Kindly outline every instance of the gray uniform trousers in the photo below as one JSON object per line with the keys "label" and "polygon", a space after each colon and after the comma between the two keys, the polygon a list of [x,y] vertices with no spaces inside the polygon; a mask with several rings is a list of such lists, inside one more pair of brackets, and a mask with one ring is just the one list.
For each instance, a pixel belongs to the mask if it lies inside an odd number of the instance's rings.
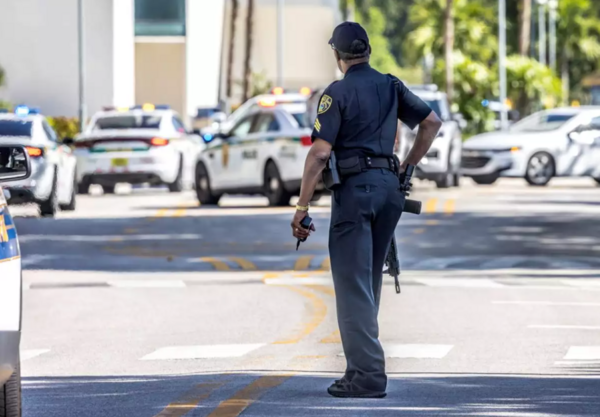
{"label": "gray uniform trousers", "polygon": [[387,383],[384,353],[379,341],[378,313],[382,286],[382,274],[385,258],[404,205],[405,195],[399,188],[399,179],[392,171],[380,169],[372,169],[365,172],[346,178],[340,188],[334,191],[332,198],[332,211],[329,238],[329,249],[336,296],[338,322],[345,356],[347,361],[346,377],[363,389],[377,391],[385,391]]}

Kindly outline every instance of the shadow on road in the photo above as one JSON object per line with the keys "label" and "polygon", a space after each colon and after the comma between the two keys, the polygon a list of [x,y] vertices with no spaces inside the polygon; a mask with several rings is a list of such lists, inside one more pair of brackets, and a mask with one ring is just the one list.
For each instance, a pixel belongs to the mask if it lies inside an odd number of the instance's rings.
{"label": "shadow on road", "polygon": [[137,417],[166,416],[238,416],[241,412],[245,416],[388,416],[481,416],[485,415],[554,416],[600,416],[600,378],[554,377],[519,375],[470,375],[454,374],[434,376],[396,376],[391,378],[388,385],[388,397],[379,400],[341,399],[329,397],[325,390],[332,381],[331,377],[303,375],[288,376],[256,374],[215,374],[182,376],[68,377],[26,378],[24,382],[24,417],[55,417],[120,416]]}
{"label": "shadow on road", "polygon": [[[290,213],[277,211],[262,213],[266,208],[259,208],[261,214],[243,213],[235,215],[187,216],[140,218],[63,219],[19,218],[15,219],[20,238],[25,266],[41,269],[106,271],[190,271],[215,270],[215,264],[197,262],[202,258],[241,258],[249,260],[260,270],[280,270],[293,269],[299,256],[313,256],[319,262],[308,265],[304,269],[320,269],[320,262],[327,256],[329,217],[328,213],[315,213],[314,219],[317,230],[297,253],[290,229]],[[396,231],[403,268],[407,270],[485,270],[496,269],[555,270],[600,269],[600,222],[595,214],[552,213],[523,216],[509,213],[456,213],[452,215],[444,214],[404,215]]]}

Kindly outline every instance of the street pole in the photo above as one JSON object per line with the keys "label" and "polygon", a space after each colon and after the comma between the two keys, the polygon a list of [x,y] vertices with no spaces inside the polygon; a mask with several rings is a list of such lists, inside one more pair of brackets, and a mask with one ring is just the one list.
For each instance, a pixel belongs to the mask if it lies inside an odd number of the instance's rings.
{"label": "street pole", "polygon": [[544,65],[548,64],[547,63],[546,42],[547,42],[546,35],[546,13],[545,6],[548,0],[537,0],[538,5],[539,35],[539,41],[538,45],[539,51],[539,62]]}
{"label": "street pole", "polygon": [[557,69],[556,65],[557,59],[557,41],[556,26],[557,16],[558,0],[550,0],[548,4],[549,4],[549,35],[550,39],[549,46],[549,57],[550,67],[555,73]]}
{"label": "street pole", "polygon": [[506,0],[499,0],[499,70],[500,92],[500,97],[501,109],[500,113],[501,117],[501,130],[506,131],[508,128],[508,113],[506,105],[507,93],[506,55]]}
{"label": "street pole", "polygon": [[84,9],[83,0],[78,0],[78,59],[79,81],[79,112],[78,110],[80,131],[83,132],[87,115],[86,114],[86,107],[85,100],[86,102],[85,85],[85,71],[84,38]]}
{"label": "street pole", "polygon": [[277,29],[277,84],[279,87],[283,87],[284,69],[283,70],[284,60],[284,0],[278,0],[277,5],[277,16],[278,20]]}

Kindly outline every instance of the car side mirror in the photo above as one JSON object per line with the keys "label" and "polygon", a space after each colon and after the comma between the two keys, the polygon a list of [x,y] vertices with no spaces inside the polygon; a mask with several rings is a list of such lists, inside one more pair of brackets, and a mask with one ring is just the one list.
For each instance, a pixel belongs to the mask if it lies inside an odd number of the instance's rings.
{"label": "car side mirror", "polygon": [[27,179],[31,174],[31,169],[29,156],[24,146],[16,145],[11,145],[9,146],[0,146],[0,182],[11,181],[17,181]]}
{"label": "car side mirror", "polygon": [[62,140],[62,144],[69,146],[73,146],[75,143],[74,139],[70,137],[66,137]]}

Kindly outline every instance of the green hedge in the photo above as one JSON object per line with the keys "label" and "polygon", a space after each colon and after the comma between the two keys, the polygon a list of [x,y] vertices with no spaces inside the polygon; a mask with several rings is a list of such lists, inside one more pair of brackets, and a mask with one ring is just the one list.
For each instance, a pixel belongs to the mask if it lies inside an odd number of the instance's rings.
{"label": "green hedge", "polygon": [[79,132],[79,118],[57,117],[47,117],[48,122],[53,128],[56,132],[58,137],[61,139],[68,137],[71,138],[75,137]]}

